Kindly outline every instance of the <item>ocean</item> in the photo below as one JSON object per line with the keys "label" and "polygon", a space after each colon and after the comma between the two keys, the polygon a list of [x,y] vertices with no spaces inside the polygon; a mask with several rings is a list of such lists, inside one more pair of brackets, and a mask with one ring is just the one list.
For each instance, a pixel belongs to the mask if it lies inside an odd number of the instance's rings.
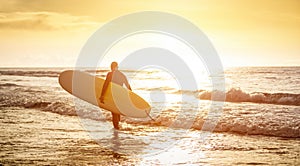
{"label": "ocean", "polygon": [[[300,165],[300,67],[237,67],[225,69],[226,92],[212,91],[209,76],[201,75],[199,89],[180,89],[174,80],[173,76],[163,71],[150,69],[142,71],[122,70],[127,76],[134,92],[140,95],[148,101],[152,107],[151,118],[138,119],[122,116],[119,131],[113,129],[109,112],[84,102],[74,97],[62,89],[58,82],[59,73],[70,68],[0,68],[0,124],[0,145],[0,164],[5,165],[23,164],[28,165],[167,165]],[[210,101],[213,93],[223,93],[226,97],[225,101]],[[104,78],[108,70],[86,71]],[[218,111],[217,117],[208,116],[211,111]],[[217,103],[215,108],[211,103]]]}

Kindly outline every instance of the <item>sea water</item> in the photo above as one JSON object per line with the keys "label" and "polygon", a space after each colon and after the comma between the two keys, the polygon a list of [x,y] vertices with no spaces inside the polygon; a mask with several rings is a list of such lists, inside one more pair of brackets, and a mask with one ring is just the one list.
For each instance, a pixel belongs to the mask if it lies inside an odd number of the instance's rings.
{"label": "sea water", "polygon": [[[152,106],[151,116],[154,120],[148,118],[140,119],[130,118],[122,116],[119,131],[112,129],[111,116],[109,112],[83,102],[69,94],[61,88],[58,82],[59,73],[67,68],[0,68],[0,124],[1,164],[30,164],[47,165],[68,164],[127,165],[131,164],[138,165],[231,165],[235,164],[256,165],[300,165],[300,106],[300,67],[240,67],[225,69],[226,92],[213,91],[209,81],[204,80],[198,89],[180,89],[174,82],[174,78],[163,71],[157,70],[136,71],[128,70],[123,71],[129,78],[133,91],[146,99]],[[212,93],[223,93],[226,97],[225,101],[210,101]],[[100,70],[96,71],[86,70],[92,74],[104,78],[108,70]],[[211,111],[218,111],[219,115],[215,119],[208,116]],[[217,103],[217,107],[212,107],[213,102]],[[181,100],[184,95],[186,100]]]}

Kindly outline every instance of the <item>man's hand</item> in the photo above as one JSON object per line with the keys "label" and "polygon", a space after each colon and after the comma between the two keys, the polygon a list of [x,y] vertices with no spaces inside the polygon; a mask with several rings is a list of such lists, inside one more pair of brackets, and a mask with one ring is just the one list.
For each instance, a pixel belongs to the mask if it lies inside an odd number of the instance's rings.
{"label": "man's hand", "polygon": [[104,96],[102,96],[99,98],[100,102],[104,104]]}

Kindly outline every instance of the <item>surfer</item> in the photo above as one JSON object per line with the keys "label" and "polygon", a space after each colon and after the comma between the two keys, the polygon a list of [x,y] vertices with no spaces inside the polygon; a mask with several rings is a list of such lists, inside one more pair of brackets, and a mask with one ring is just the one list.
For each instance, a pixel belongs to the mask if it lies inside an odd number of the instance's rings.
{"label": "surfer", "polygon": [[[104,95],[107,89],[110,82],[116,83],[117,84],[121,86],[125,85],[130,91],[131,89],[130,84],[129,84],[127,79],[125,75],[120,71],[118,69],[118,63],[116,62],[112,62],[111,65],[111,71],[106,75],[106,79],[103,85],[103,86],[100,98],[100,102],[103,103],[104,103]],[[120,115],[112,112],[112,117],[113,125],[115,129],[119,129],[119,127]]]}

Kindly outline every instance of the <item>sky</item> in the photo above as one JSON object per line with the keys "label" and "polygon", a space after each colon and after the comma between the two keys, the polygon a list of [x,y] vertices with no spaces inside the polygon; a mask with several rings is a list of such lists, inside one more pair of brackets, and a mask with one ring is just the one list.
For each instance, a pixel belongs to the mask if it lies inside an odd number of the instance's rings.
{"label": "sky", "polygon": [[114,19],[123,15],[141,11],[158,11],[167,12],[178,15],[185,18],[199,27],[208,37],[217,51],[224,66],[300,66],[300,0],[208,0],[153,0],[149,1],[135,0],[60,0],[0,0],[0,67],[49,67],[74,66],[81,49],[92,34],[104,24]]}

